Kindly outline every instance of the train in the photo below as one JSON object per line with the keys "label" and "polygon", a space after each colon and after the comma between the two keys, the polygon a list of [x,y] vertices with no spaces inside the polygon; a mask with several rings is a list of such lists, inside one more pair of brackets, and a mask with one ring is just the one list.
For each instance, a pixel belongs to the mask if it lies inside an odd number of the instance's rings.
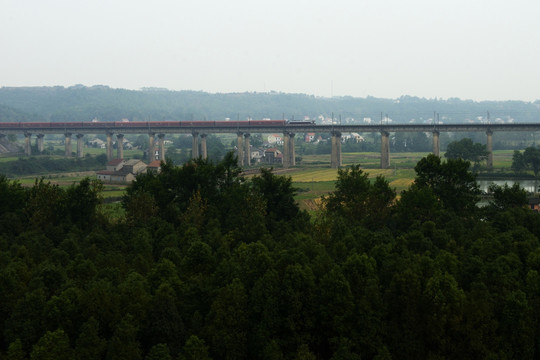
{"label": "train", "polygon": [[256,126],[281,127],[288,125],[292,126],[305,125],[314,125],[315,121],[261,120],[230,121],[163,121],[141,122],[128,122],[124,121],[114,122],[21,122],[8,122],[4,123],[0,122],[0,128],[19,129],[31,128],[54,129],[86,128],[92,129],[131,128],[161,128],[165,127],[176,128],[203,128],[207,127],[228,128]]}

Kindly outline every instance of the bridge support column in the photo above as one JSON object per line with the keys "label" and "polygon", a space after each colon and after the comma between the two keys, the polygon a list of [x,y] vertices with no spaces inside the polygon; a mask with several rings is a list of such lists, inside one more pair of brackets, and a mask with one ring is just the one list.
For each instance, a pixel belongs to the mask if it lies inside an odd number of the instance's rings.
{"label": "bridge support column", "polygon": [[207,134],[201,134],[201,155],[203,159],[207,159],[208,158],[207,147]]}
{"label": "bridge support column", "polygon": [[244,152],[244,164],[247,168],[248,167],[251,165],[251,158],[250,139],[250,135],[251,134],[247,133],[245,134],[244,135],[244,145],[245,149]]}
{"label": "bridge support column", "polygon": [[44,150],[44,134],[38,134],[36,140],[36,146],[39,153],[42,154]]}
{"label": "bridge support column", "polygon": [[65,156],[67,157],[71,157],[72,155],[71,136],[73,134],[69,133],[65,133]]}
{"label": "bridge support column", "polygon": [[76,135],[77,139],[77,157],[79,158],[83,158],[84,154],[83,153],[83,139],[84,135],[82,134],[78,134]]}
{"label": "bridge support column", "polygon": [[289,168],[291,164],[290,163],[290,140],[289,133],[284,131],[283,136],[283,152],[282,157],[283,167],[285,168]]}
{"label": "bridge support column", "polygon": [[341,132],[335,131],[333,131],[331,135],[332,135],[331,140],[331,168],[338,168],[342,166],[341,142]]}
{"label": "bridge support column", "polygon": [[113,158],[113,153],[112,138],[113,134],[111,133],[107,133],[106,136],[106,143],[107,157],[108,161],[112,160]]}
{"label": "bridge support column", "polygon": [[440,152],[439,135],[439,131],[435,130],[432,134],[433,134],[433,154],[436,156],[440,156]]}
{"label": "bridge support column", "polygon": [[486,133],[487,137],[487,149],[488,153],[487,160],[487,167],[488,169],[492,169],[493,167],[493,155],[492,138],[493,132],[490,130],[489,129]]}
{"label": "bridge support column", "polygon": [[123,149],[123,145],[124,135],[122,134],[117,134],[117,159],[122,159],[124,158]]}
{"label": "bridge support column", "polygon": [[199,135],[197,132],[193,132],[192,135],[192,159],[195,159],[199,157],[199,148],[198,139]]}
{"label": "bridge support column", "polygon": [[164,140],[165,134],[158,134],[159,150],[159,160],[164,161],[165,161],[165,151]]}
{"label": "bridge support column", "polygon": [[25,138],[25,148],[24,146],[25,155],[30,156],[31,156],[31,135],[30,133],[26,133],[24,134]]}
{"label": "bridge support column", "polygon": [[389,139],[389,133],[385,131],[381,131],[381,152],[380,165],[381,169],[386,169],[390,167],[390,160]]}
{"label": "bridge support column", "polygon": [[244,165],[243,146],[243,134],[242,132],[238,132],[237,135],[237,156],[238,166],[243,167]]}
{"label": "bridge support column", "polygon": [[293,133],[289,133],[289,165],[292,166],[296,166],[295,155],[295,134]]}
{"label": "bridge support column", "polygon": [[155,160],[156,160],[155,153],[155,146],[154,139],[155,133],[150,132],[148,135],[149,135],[148,157],[148,161],[149,163]]}

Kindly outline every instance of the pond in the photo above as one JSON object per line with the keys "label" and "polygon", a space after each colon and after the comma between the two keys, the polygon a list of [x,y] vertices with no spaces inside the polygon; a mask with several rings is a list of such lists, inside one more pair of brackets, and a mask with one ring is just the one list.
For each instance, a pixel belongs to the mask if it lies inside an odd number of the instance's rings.
{"label": "pond", "polygon": [[539,192],[540,181],[538,180],[523,179],[517,180],[507,179],[509,180],[494,180],[482,179],[477,181],[482,192],[486,192],[490,184],[495,184],[501,186],[503,186],[505,183],[512,187],[515,183],[519,183],[521,187],[529,193],[538,193]]}

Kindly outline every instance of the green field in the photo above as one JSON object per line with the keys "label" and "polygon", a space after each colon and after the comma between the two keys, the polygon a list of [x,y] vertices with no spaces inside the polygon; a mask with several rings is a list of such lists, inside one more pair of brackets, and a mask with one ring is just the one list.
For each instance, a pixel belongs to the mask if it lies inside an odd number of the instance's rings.
{"label": "green field", "polygon": [[[323,155],[304,155],[295,168],[284,170],[276,169],[278,173],[291,177],[294,187],[298,189],[297,200],[304,209],[315,209],[319,199],[333,190],[337,176],[337,169],[330,169],[330,154]],[[380,153],[358,152],[360,153],[342,153],[342,160],[343,166],[354,164],[360,164],[361,168],[372,178],[381,175],[385,177],[398,194],[409,187],[413,180],[415,175],[413,168],[420,159],[424,157],[429,153],[391,153],[391,169],[379,169],[380,163]],[[75,173],[51,174],[44,177],[46,181],[66,187],[78,182],[85,177],[95,178],[95,172],[77,172]],[[494,151],[494,165],[492,174],[503,173],[510,173],[513,151],[509,150]],[[104,184],[103,197],[118,199],[123,195],[126,185]],[[17,179],[25,186],[30,186],[34,184],[36,176],[29,176]],[[105,153],[103,149],[85,148],[85,154],[97,155]],[[141,154],[141,150],[125,150],[126,159]],[[17,160],[20,156],[0,157],[0,161],[10,161]],[[54,148],[63,149],[62,145]]]}

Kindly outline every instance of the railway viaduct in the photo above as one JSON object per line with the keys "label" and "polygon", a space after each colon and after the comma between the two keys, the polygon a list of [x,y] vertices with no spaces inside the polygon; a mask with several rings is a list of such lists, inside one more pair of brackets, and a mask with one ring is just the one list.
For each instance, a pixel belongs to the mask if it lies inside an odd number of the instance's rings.
{"label": "railway viaduct", "polygon": [[31,136],[35,133],[38,151],[43,152],[43,137],[47,134],[65,134],[65,155],[72,156],[72,135],[76,137],[76,153],[78,157],[83,157],[83,135],[88,134],[106,133],[107,158],[111,159],[115,158],[113,151],[113,139],[115,135],[118,141],[116,158],[123,158],[122,140],[125,134],[149,134],[149,161],[153,160],[157,148],[160,160],[165,160],[164,137],[168,134],[192,134],[192,156],[207,158],[206,138],[208,134],[223,133],[235,133],[237,137],[238,160],[240,167],[250,162],[250,133],[283,133],[283,167],[295,166],[295,135],[299,133],[314,132],[331,134],[331,168],[337,168],[342,165],[341,144],[341,134],[348,132],[366,133],[364,132],[381,133],[380,168],[385,169],[390,167],[389,134],[393,132],[431,132],[433,141],[433,153],[439,157],[439,132],[484,132],[487,137],[487,147],[488,153],[487,166],[492,168],[493,162],[492,146],[494,132],[531,132],[540,131],[540,123],[488,124],[388,124],[366,125],[317,125],[309,122],[287,123],[276,125],[276,121],[269,121],[267,126],[264,121],[239,121],[224,125],[223,122],[169,122],[91,123],[62,123],[63,127],[51,125],[56,123],[33,123],[0,123],[0,136],[11,134],[25,134],[25,153],[31,156]]}

